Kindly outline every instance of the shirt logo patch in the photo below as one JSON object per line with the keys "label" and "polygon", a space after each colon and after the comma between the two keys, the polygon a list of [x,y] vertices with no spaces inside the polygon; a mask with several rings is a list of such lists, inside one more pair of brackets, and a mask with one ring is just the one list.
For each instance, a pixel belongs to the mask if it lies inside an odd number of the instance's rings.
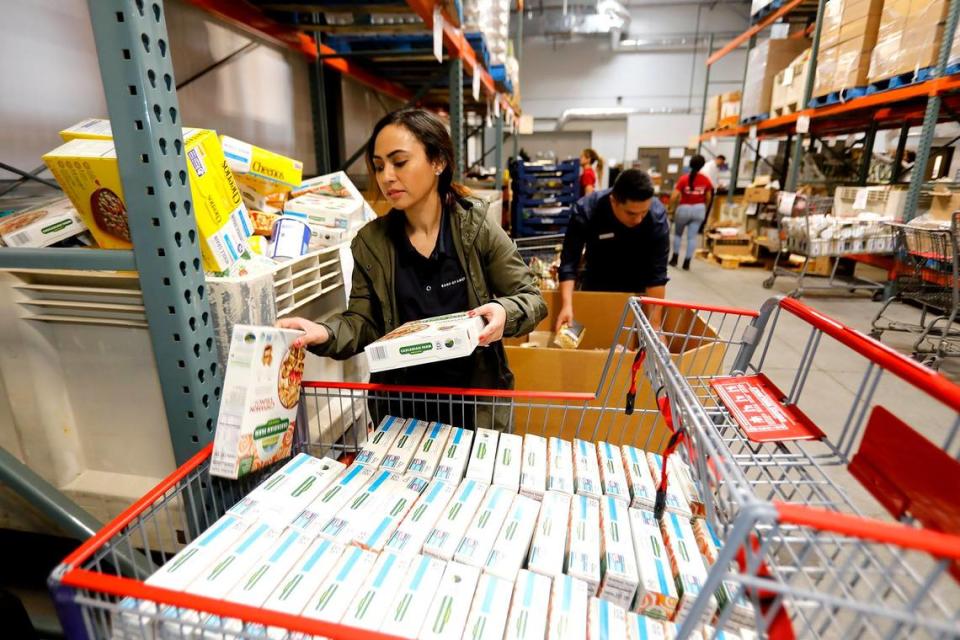
{"label": "shirt logo patch", "polygon": [[463,283],[466,279],[465,277],[461,277],[455,280],[440,284],[441,288],[445,288]]}
{"label": "shirt logo patch", "polygon": [[615,237],[615,233],[611,232],[607,232],[609,233],[600,234],[598,237],[599,240],[603,240],[612,239]]}

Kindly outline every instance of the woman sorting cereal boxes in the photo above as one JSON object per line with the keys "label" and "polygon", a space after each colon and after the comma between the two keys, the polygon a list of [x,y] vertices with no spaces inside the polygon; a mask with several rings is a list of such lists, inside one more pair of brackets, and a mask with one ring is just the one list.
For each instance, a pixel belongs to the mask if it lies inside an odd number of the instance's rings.
{"label": "woman sorting cereal boxes", "polygon": [[[302,344],[318,355],[344,359],[362,351],[364,347],[407,322],[464,311],[484,318],[486,325],[478,340],[481,347],[466,357],[392,370],[371,376],[375,382],[404,385],[506,389],[513,388],[513,379],[500,338],[526,335],[547,315],[546,305],[532,275],[504,230],[487,218],[487,204],[453,182],[454,146],[442,120],[422,109],[403,109],[386,115],[376,125],[366,148],[367,165],[382,194],[393,204],[390,212],[362,228],[352,244],[355,267],[348,310],[321,324],[297,317],[279,321],[281,327],[304,330]],[[473,409],[438,407],[435,401],[424,406],[405,406],[403,416],[446,422],[459,426],[491,426],[488,416],[476,415]],[[399,408],[394,402],[389,408],[396,416]]]}

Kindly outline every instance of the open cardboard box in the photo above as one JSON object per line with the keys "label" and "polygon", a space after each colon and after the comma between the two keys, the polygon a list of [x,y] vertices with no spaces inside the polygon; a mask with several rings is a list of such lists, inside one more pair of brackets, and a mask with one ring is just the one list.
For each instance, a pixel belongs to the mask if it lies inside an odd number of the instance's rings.
{"label": "open cardboard box", "polygon": [[[505,345],[509,364],[516,378],[516,390],[596,393],[596,399],[587,403],[587,417],[581,421],[579,409],[518,409],[514,417],[514,430],[519,433],[532,432],[569,438],[580,437],[590,440],[607,440],[614,444],[629,444],[658,452],[665,446],[669,433],[656,409],[655,392],[642,370],[639,375],[634,415],[628,417],[622,412],[630,382],[630,369],[635,353],[635,342],[627,344],[628,350],[611,358],[607,379],[602,380],[612,343],[627,341],[618,334],[624,310],[631,294],[619,293],[574,292],[574,311],[576,320],[585,326],[586,332],[578,350],[562,349],[552,344],[552,330],[561,305],[559,291],[543,291],[549,314],[528,337],[505,339]],[[664,308],[664,334],[677,334],[667,343],[676,363],[684,375],[704,375],[721,373],[727,345],[715,341],[717,331],[688,309]],[[610,411],[598,411],[605,401]],[[626,324],[632,326],[632,316],[628,316]],[[537,346],[522,346],[530,342]]]}

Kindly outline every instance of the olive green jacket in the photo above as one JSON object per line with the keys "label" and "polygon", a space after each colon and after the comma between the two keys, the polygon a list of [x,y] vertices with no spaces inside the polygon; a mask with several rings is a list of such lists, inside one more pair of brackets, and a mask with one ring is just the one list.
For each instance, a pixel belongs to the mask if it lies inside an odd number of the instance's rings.
{"label": "olive green jacket", "polygon": [[[504,338],[528,334],[547,314],[546,305],[531,271],[521,258],[513,242],[501,228],[487,220],[487,202],[469,197],[460,199],[450,214],[455,247],[467,279],[468,301],[471,309],[495,300],[506,310]],[[396,210],[365,225],[351,244],[355,263],[348,310],[323,324],[332,335],[327,343],[311,348],[314,353],[339,359],[349,358],[399,325],[394,279],[396,250],[389,234],[391,217],[405,215]],[[497,342],[478,361],[471,380],[471,388],[513,388],[513,377],[508,368],[502,343]],[[389,375],[375,377],[386,383],[403,383]]]}

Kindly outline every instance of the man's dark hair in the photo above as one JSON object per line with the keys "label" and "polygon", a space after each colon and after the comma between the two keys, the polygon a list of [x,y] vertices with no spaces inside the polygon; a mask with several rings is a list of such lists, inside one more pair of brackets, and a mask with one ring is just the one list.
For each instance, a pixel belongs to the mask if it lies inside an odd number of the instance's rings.
{"label": "man's dark hair", "polygon": [[618,202],[623,203],[628,201],[641,202],[651,199],[654,195],[654,187],[651,179],[645,171],[638,169],[629,169],[620,173],[617,178],[612,189],[612,194]]}
{"label": "man's dark hair", "polygon": [[726,159],[726,157],[722,154],[720,154],[714,157],[718,161],[725,161]]}

